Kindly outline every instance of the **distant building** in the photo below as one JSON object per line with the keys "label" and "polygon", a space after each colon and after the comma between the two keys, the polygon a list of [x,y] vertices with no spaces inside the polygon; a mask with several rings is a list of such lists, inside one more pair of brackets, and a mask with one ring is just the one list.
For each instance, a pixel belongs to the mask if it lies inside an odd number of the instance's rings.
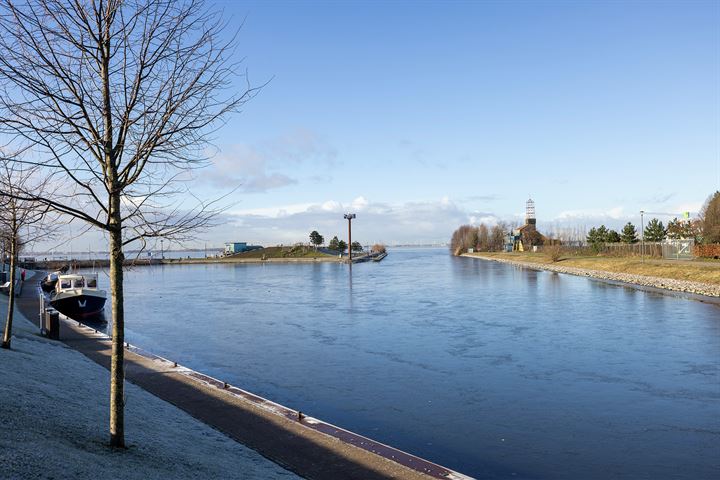
{"label": "distant building", "polygon": [[232,242],[225,244],[225,249],[224,251],[225,255],[231,255],[244,252],[247,248],[247,242]]}
{"label": "distant building", "polygon": [[524,225],[512,231],[506,240],[506,250],[512,243],[512,250],[521,251],[531,250],[533,246],[544,244],[544,237],[536,228],[537,222],[535,212],[535,203],[531,198],[526,201],[526,212]]}
{"label": "distant building", "polygon": [[248,245],[247,242],[230,242],[225,244],[224,255],[232,255],[245,252],[260,249],[264,247],[257,245]]}
{"label": "distant building", "polygon": [[231,242],[225,244],[224,255],[232,255],[245,252],[260,249],[264,247],[257,245],[248,245],[247,242]]}

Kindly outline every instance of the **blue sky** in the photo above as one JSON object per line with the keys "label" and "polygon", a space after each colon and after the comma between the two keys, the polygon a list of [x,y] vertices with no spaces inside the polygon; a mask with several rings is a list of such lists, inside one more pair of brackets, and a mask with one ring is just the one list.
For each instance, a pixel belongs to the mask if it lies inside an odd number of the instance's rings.
{"label": "blue sky", "polygon": [[696,2],[423,2],[290,2],[237,2],[226,0],[211,5],[223,9],[231,30],[240,26],[237,51],[253,85],[269,84],[217,133],[215,166],[204,171],[193,190],[209,198],[239,185],[227,223],[198,237],[198,244],[218,245],[231,240],[265,244],[307,241],[308,232],[316,228],[327,238],[346,232],[342,212],[356,211],[355,236],[361,242],[414,243],[446,241],[460,223],[521,219],[528,195],[535,199],[540,228],[620,226],[629,220],[639,224],[639,210],[666,212],[697,211],[707,196],[720,187],[720,2]]}
{"label": "blue sky", "polygon": [[529,194],[535,199],[540,224],[620,224],[637,218],[640,209],[657,212],[695,211],[720,184],[719,148],[720,112],[720,4],[714,2],[220,2],[231,25],[244,21],[237,48],[253,84],[270,83],[218,133],[216,167],[204,175],[212,190],[243,184],[234,197],[233,220],[219,235],[262,243],[304,241],[307,231],[318,227],[326,236],[344,232],[341,211],[358,209],[357,234],[367,241],[405,242],[445,240],[458,222],[519,218]]}

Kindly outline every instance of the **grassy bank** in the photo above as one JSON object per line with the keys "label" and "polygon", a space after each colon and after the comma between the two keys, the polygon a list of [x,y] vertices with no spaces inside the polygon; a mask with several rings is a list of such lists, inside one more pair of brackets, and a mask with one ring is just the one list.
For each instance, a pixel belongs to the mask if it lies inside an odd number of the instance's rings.
{"label": "grassy bank", "polygon": [[558,266],[578,268],[608,272],[650,276],[678,280],[692,281],[720,285],[720,262],[711,260],[699,260],[685,261],[654,259],[645,259],[645,263],[638,257],[625,258],[592,256],[563,256],[558,262],[553,262],[549,255],[541,253],[521,252],[482,252],[467,255],[496,259],[502,259],[531,264],[550,264]]}
{"label": "grassy bank", "polygon": [[297,262],[336,262],[340,261],[337,255],[331,254],[309,247],[300,246],[294,247],[280,247],[278,246],[259,249],[228,256],[201,258],[171,259],[166,259],[161,262],[164,264],[185,264],[230,263],[255,263],[266,262],[281,263],[286,262],[290,263]]}
{"label": "grassy bank", "polygon": [[301,246],[287,247],[275,246],[277,247],[269,247],[233,255],[226,258],[231,259],[272,259],[295,258],[317,258],[325,257],[334,258],[338,255],[330,255],[314,248]]}

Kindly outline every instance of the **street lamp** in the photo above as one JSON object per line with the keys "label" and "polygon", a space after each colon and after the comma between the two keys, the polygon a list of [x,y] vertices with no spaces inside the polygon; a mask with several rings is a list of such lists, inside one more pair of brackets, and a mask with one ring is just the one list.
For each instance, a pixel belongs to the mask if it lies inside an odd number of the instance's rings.
{"label": "street lamp", "polygon": [[640,211],[641,217],[641,262],[644,263],[644,211],[642,210]]}
{"label": "street lamp", "polygon": [[348,220],[348,239],[349,237],[348,243],[349,259],[349,263],[352,264],[352,248],[351,227],[351,223],[352,219],[356,218],[356,214],[352,213],[344,214],[344,218]]}

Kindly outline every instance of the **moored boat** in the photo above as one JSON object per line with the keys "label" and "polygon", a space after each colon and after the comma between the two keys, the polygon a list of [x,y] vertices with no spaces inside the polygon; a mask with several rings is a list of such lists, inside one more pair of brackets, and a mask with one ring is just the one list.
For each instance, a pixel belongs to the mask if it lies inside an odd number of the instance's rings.
{"label": "moored boat", "polygon": [[59,275],[63,274],[67,272],[69,268],[68,266],[63,266],[60,270],[53,272],[49,274],[45,277],[40,282],[42,290],[48,293],[52,292],[55,290],[57,282]]}
{"label": "moored boat", "polygon": [[59,272],[54,272],[47,275],[41,282],[41,286],[42,290],[49,293],[55,290],[56,286],[58,280]]}
{"label": "moored boat", "polygon": [[97,289],[97,274],[92,273],[85,273],[81,274],[74,274],[58,275],[58,277],[55,289],[50,298],[50,305],[57,310],[67,316],[73,318],[80,318],[95,315],[103,311],[106,300],[106,291]]}

